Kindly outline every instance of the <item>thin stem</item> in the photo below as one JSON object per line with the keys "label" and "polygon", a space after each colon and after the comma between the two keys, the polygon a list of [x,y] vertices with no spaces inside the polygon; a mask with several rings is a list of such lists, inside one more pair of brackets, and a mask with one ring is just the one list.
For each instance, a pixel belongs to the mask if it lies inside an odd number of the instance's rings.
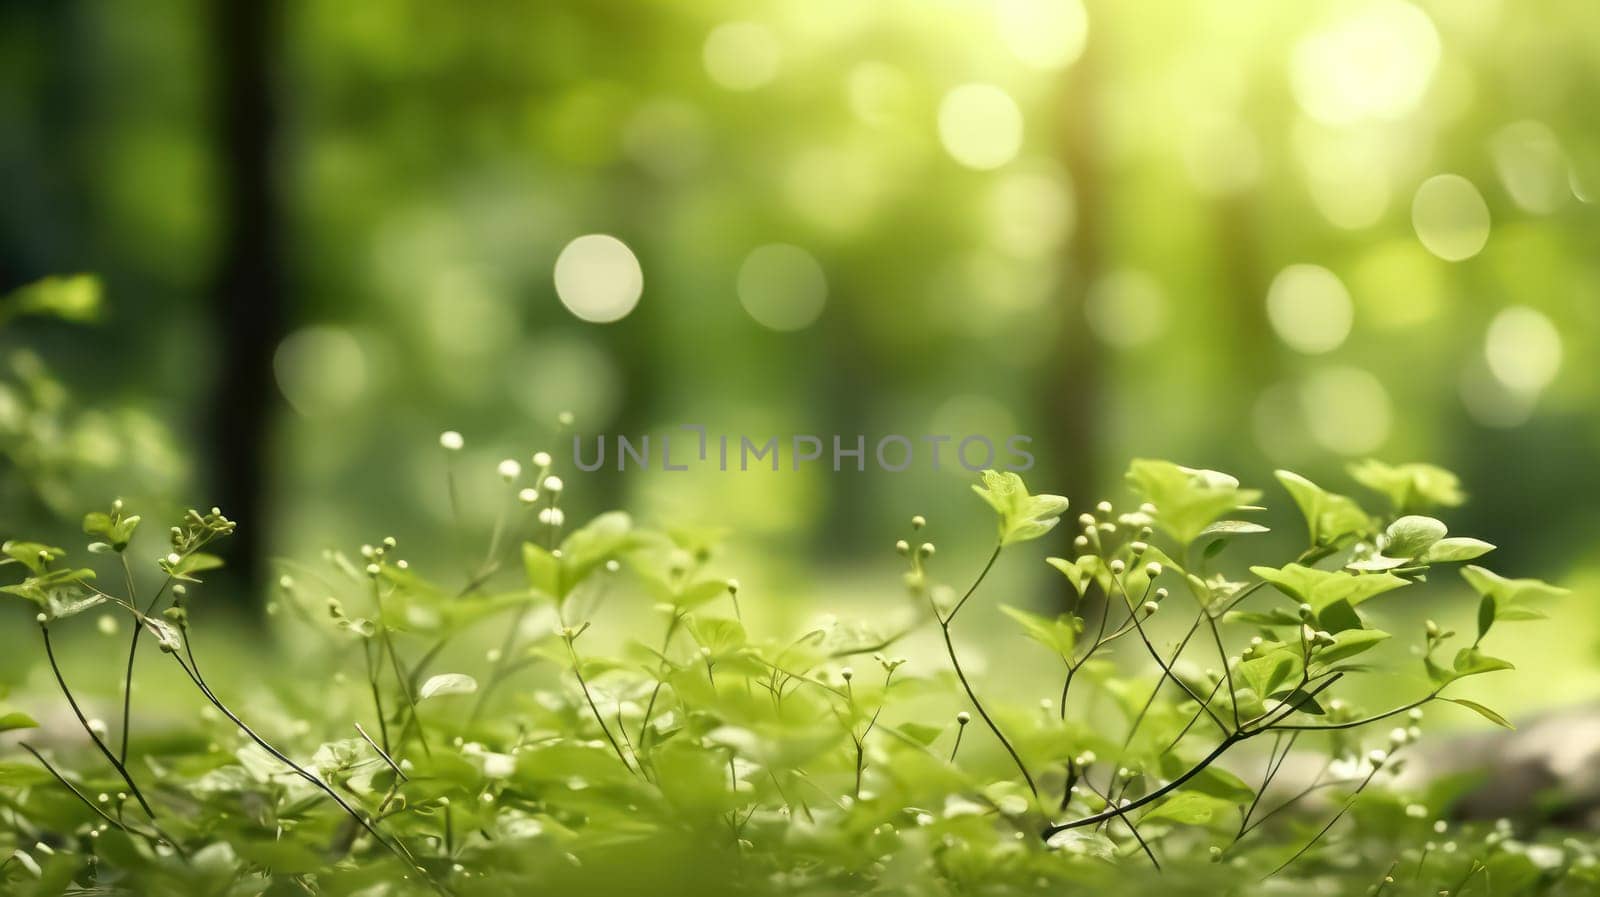
{"label": "thin stem", "polygon": [[1038,788],[1020,755],[990,716],[977,696],[959,661],[951,635],[950,624],[956,614],[973,594],[992,568],[1003,547],[997,545],[972,585],[948,615],[939,618],[940,630],[954,671],[974,708],[1014,762],[1036,800],[1038,796]]}
{"label": "thin stem", "polygon": [[57,682],[79,722],[96,746],[117,772],[145,812],[153,821],[157,816],[123,763],[111,750],[94,730],[69,688],[65,680],[55,656],[47,625],[41,625],[40,629],[43,639],[48,661]]}
{"label": "thin stem", "polygon": [[99,805],[84,794],[50,763],[33,746],[26,742],[18,742],[20,746],[30,754],[61,784],[74,794],[82,803],[108,824],[118,829],[141,837],[156,844],[169,844],[180,856],[187,860],[187,853],[169,836],[157,826],[153,833],[143,831],[107,814]]}
{"label": "thin stem", "polygon": [[575,650],[573,640],[570,636],[566,641],[573,663],[573,668],[578,684],[597,723],[619,759],[630,773],[637,773],[606,723],[593,698],[585,678],[581,671],[581,661]]}
{"label": "thin stem", "polygon": [[1375,766],[1361,782],[1332,819],[1325,825],[1303,846],[1271,872],[1264,876],[1262,880],[1270,879],[1289,867],[1307,852],[1339,822],[1352,806],[1356,798],[1372,780],[1381,768],[1381,766]]}

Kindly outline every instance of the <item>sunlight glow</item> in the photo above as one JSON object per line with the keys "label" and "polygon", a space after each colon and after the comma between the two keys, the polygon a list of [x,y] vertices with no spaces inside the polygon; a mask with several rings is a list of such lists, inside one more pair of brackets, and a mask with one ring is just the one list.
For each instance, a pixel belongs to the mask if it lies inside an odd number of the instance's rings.
{"label": "sunlight glow", "polygon": [[643,277],[638,260],[626,244],[614,237],[603,234],[590,234],[573,239],[562,251],[555,264],[554,283],[560,301],[579,319],[596,323],[608,323],[622,319],[633,310],[642,295]]}
{"label": "sunlight glow", "polygon": [[1491,225],[1489,210],[1482,196],[1472,182],[1456,174],[1441,174],[1428,179],[1416,190],[1412,205],[1412,223],[1419,239],[1430,252],[1447,261],[1461,261],[1477,255],[1488,241]]}
{"label": "sunlight glow", "polygon": [[733,22],[718,26],[707,37],[702,50],[703,63],[708,76],[721,87],[737,91],[749,91],[765,86],[776,78],[780,65],[781,51],[777,36],[767,26],[750,22]]}
{"label": "sunlight glow", "polygon": [[1000,37],[1007,49],[1026,65],[1039,70],[1059,70],[1071,64],[1082,55],[1088,36],[1088,17],[1081,0],[999,0],[996,9]]}
{"label": "sunlight glow", "polygon": [[966,84],[953,89],[946,94],[940,104],[938,115],[938,130],[941,142],[949,154],[961,165],[978,170],[990,170],[998,168],[1013,160],[1021,149],[1023,139],[1024,123],[1021,111],[1011,96],[999,87],[986,84]]}
{"label": "sunlight glow", "polygon": [[1353,322],[1353,306],[1349,293],[1338,277],[1326,268],[1309,264],[1295,264],[1284,268],[1271,282],[1266,300],[1268,316],[1273,329],[1286,345],[1305,354],[1323,354],[1338,348],[1348,338]]}
{"label": "sunlight glow", "polygon": [[1415,109],[1426,92],[1438,66],[1441,50],[1439,35],[1425,12],[1400,0],[1369,0],[1345,5],[1347,12],[1302,39],[1293,51],[1290,67],[1291,84],[1298,103],[1314,118],[1326,124],[1346,124],[1365,119],[1397,120]]}
{"label": "sunlight glow", "polygon": [[822,312],[827,296],[827,280],[821,265],[805,250],[788,244],[768,244],[749,253],[740,268],[737,279],[737,293],[741,305],[758,323],[772,330],[791,331],[803,329],[813,323]]}

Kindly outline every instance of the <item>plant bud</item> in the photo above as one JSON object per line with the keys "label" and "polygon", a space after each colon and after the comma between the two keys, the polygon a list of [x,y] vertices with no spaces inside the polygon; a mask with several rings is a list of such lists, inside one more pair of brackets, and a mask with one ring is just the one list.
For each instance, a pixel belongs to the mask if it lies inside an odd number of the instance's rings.
{"label": "plant bud", "polygon": [[926,542],[920,545],[918,549],[919,554],[923,557],[932,557],[935,553],[935,547],[932,543]]}
{"label": "plant bud", "polygon": [[914,530],[921,530],[926,524],[926,519],[921,515],[916,515],[911,520],[911,524]]}
{"label": "plant bud", "polygon": [[965,711],[959,711],[956,716],[956,720],[959,726],[965,726],[971,722],[971,716],[969,712]]}
{"label": "plant bud", "polygon": [[847,666],[840,670],[840,677],[846,682],[850,682],[854,676],[853,668]]}
{"label": "plant bud", "polygon": [[1080,525],[1086,529],[1090,529],[1094,527],[1097,522],[1092,514],[1084,513],[1079,516],[1078,521]]}
{"label": "plant bud", "polygon": [[1125,571],[1126,567],[1125,563],[1120,559],[1115,559],[1110,562],[1109,568],[1112,573],[1116,575],[1120,575]]}
{"label": "plant bud", "polygon": [[1130,544],[1130,549],[1135,558],[1144,554],[1149,548],[1148,543],[1141,541],[1135,541]]}
{"label": "plant bud", "polygon": [[550,454],[543,451],[534,453],[531,460],[534,466],[541,469],[548,469],[552,464],[552,458]]}
{"label": "plant bud", "polygon": [[441,433],[439,437],[439,443],[442,448],[452,452],[461,450],[464,446],[464,438],[458,431],[448,430]]}
{"label": "plant bud", "polygon": [[1096,504],[1096,511],[1102,514],[1110,514],[1113,510],[1112,504],[1108,501],[1103,500]]}
{"label": "plant bud", "polygon": [[910,551],[910,547],[907,541],[902,539],[897,541],[895,545],[895,548],[898,553],[902,555],[909,555]]}
{"label": "plant bud", "polygon": [[1149,562],[1144,569],[1145,573],[1148,577],[1153,579],[1161,574],[1163,570],[1162,564],[1156,562]]}
{"label": "plant bud", "polygon": [[1074,547],[1081,551],[1086,550],[1089,545],[1089,540],[1086,536],[1080,535],[1074,538]]}
{"label": "plant bud", "polygon": [[559,493],[564,489],[564,484],[560,477],[556,476],[549,476],[545,478],[543,485],[546,490],[553,493]]}

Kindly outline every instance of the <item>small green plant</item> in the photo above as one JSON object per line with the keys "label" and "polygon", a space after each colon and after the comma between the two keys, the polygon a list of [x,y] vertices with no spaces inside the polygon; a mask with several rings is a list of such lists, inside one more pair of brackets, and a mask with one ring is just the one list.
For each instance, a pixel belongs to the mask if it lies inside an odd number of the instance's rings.
{"label": "small green plant", "polygon": [[[781,637],[746,629],[739,582],[716,574],[714,534],[685,528],[643,529],[619,511],[568,529],[550,456],[501,463],[510,508],[461,586],[450,587],[414,571],[392,538],[287,569],[271,606],[319,694],[297,717],[208,676],[190,613],[205,613],[203,575],[221,562],[205,549],[235,529],[219,509],[192,511],[168,531],[156,589],[141,595],[133,561],[142,521],[119,502],[83,520],[98,567],[74,564],[63,549],[14,539],[3,552],[21,576],[4,590],[31,603],[44,657],[81,733],[82,750],[17,743],[33,762],[0,762],[6,894],[291,895],[606,893],[995,893],[1182,886],[1198,893],[1253,893],[1266,878],[1297,892],[1581,894],[1600,886],[1592,842],[1525,843],[1508,825],[1451,827],[1447,786],[1408,792],[1393,783],[1430,704],[1451,701],[1503,726],[1500,713],[1452,693],[1458,680],[1511,668],[1489,652],[1488,637],[1562,591],[1535,579],[1508,579],[1476,564],[1493,546],[1451,534],[1435,514],[1463,501],[1455,478],[1433,466],[1362,464],[1351,473],[1388,501],[1382,515],[1287,471],[1276,475],[1305,521],[1304,547],[1284,563],[1244,565],[1233,559],[1268,529],[1255,521],[1262,493],[1224,474],[1145,459],[1131,465],[1129,507],[1103,502],[1071,518],[1065,497],[1031,493],[1015,473],[986,472],[975,489],[996,515],[995,542],[964,589],[943,586],[923,517],[897,545],[921,623],[884,634],[871,625],[828,625]],[[1069,550],[1046,561],[1062,578],[1059,614],[999,607],[1059,667],[1041,707],[983,696],[1000,683],[971,670],[958,627],[985,609],[982,585],[1000,563],[1045,538]],[[1458,634],[1428,621],[1416,642],[1425,688],[1366,709],[1349,695],[1362,677],[1392,675],[1370,609],[1416,590],[1456,567],[1477,606],[1475,630]],[[53,634],[91,609],[129,620],[116,727],[94,720],[63,672]],[[146,641],[193,686],[191,694],[133,697]],[[192,730],[159,732],[144,703],[205,708]],[[662,615],[649,633],[608,609],[641,594]],[[488,633],[494,646],[478,660],[456,649]],[[10,712],[0,730],[33,729],[33,718]],[[505,560],[521,560],[519,582],[504,584]],[[1285,788],[1291,758],[1314,760]],[[1259,771],[1245,778],[1228,765],[1243,756]],[[447,432],[440,445],[453,454],[463,439]]]}

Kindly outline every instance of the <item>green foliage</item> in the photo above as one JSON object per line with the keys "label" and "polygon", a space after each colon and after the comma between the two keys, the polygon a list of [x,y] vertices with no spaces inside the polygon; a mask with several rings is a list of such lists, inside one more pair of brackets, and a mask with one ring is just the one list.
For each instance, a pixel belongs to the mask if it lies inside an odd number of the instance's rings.
{"label": "green foliage", "polygon": [[[1364,616],[1372,602],[1420,587],[1432,566],[1473,558],[1488,545],[1450,536],[1443,521],[1411,513],[1371,518],[1352,501],[1281,471],[1278,478],[1308,523],[1305,550],[1243,582],[1207,566],[1266,528],[1229,515],[1255,510],[1258,492],[1216,472],[1138,460],[1128,475],[1141,505],[1124,514],[1102,501],[1049,562],[1071,585],[1068,608],[1047,613],[1001,604],[999,610],[1057,661],[1059,676],[1043,686],[1060,697],[1038,711],[989,700],[985,678],[970,675],[952,630],[1010,545],[1051,535],[1066,499],[1032,494],[1016,474],[986,473],[976,489],[997,519],[994,551],[958,601],[942,601],[933,542],[900,545],[912,597],[926,602],[949,664],[892,654],[918,627],[869,642],[840,622],[793,635],[746,623],[736,583],[715,573],[717,546],[703,532],[639,527],[611,511],[566,534],[552,511],[562,488],[542,478],[543,492],[510,527],[522,544],[501,549],[498,532],[484,566],[455,588],[410,567],[393,538],[292,568],[279,585],[275,617],[305,672],[284,670],[285,692],[310,687],[323,714],[287,725],[269,704],[209,678],[203,656],[217,647],[189,624],[220,561],[205,549],[235,529],[219,509],[188,512],[153,568],[160,587],[139,594],[137,578],[74,565],[68,551],[23,539],[5,542],[6,591],[31,603],[44,651],[79,729],[51,717],[52,750],[0,762],[11,860],[0,867],[7,893],[510,895],[626,891],[707,893],[1019,893],[1144,889],[1156,868],[1206,884],[1207,893],[1249,894],[1264,875],[1292,891],[1370,889],[1391,863],[1417,868],[1416,881],[1428,894],[1495,869],[1497,894],[1578,893],[1591,884],[1593,848],[1566,842],[1531,870],[1502,849],[1502,830],[1461,831],[1448,855],[1427,846],[1448,799],[1404,790],[1390,777],[1420,734],[1421,707],[1446,700],[1509,727],[1501,712],[1445,692],[1456,680],[1511,669],[1480,646],[1499,621],[1528,618],[1563,591],[1539,581],[1462,568],[1479,606],[1477,638],[1469,643],[1429,622],[1421,647],[1430,690],[1359,709],[1349,698],[1348,680],[1393,672],[1371,661],[1393,637]],[[89,720],[60,665],[51,636],[93,606],[131,619],[129,649],[146,633],[193,690],[129,701],[114,737]],[[139,519],[117,503],[84,519],[91,556],[138,557]],[[1325,771],[1297,798],[1272,783],[1292,748],[1324,756]],[[154,737],[155,704],[207,707],[195,729]],[[478,660],[450,649],[489,631],[500,646]],[[1259,744],[1266,769],[1242,776],[1226,766]],[[661,611],[658,631],[625,609],[630,595]],[[0,733],[36,728],[34,716],[0,714]],[[497,577],[496,550],[521,557],[520,575]],[[1380,750],[1363,746],[1367,727],[1389,730]],[[1337,794],[1337,810],[1304,799],[1313,792]]]}

